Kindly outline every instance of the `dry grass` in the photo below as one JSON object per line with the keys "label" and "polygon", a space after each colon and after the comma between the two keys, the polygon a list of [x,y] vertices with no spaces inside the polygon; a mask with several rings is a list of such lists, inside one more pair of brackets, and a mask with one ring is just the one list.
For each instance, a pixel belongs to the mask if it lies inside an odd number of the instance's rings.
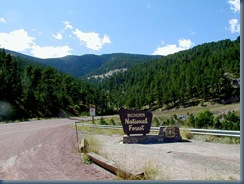
{"label": "dry grass", "polygon": [[213,142],[217,143],[230,144],[240,144],[240,138],[238,137],[223,137],[219,136],[207,135],[194,135],[192,139],[193,139],[206,142]]}
{"label": "dry grass", "polygon": [[89,132],[93,134],[99,134],[112,135],[116,134],[123,135],[124,133],[122,129],[113,129],[97,128],[91,127],[81,126],[83,127],[79,126],[77,128],[78,131],[84,131]]}
{"label": "dry grass", "polygon": [[159,168],[154,164],[156,163],[152,163],[150,162],[146,164],[143,169],[144,169],[144,178],[142,179],[147,180],[156,180],[156,179],[159,174],[159,170],[160,172]]}
{"label": "dry grass", "polygon": [[88,164],[92,163],[92,161],[88,154],[87,153],[93,152],[97,154],[99,154],[102,148],[102,142],[93,135],[85,135],[85,136],[84,140],[83,139],[80,141],[85,141],[84,142],[83,153],[81,153],[82,158],[82,162]]}
{"label": "dry grass", "polygon": [[179,114],[183,115],[192,114],[195,116],[196,114],[200,112],[204,109],[207,109],[212,112],[217,113],[222,112],[228,110],[234,110],[238,113],[236,114],[240,114],[240,103],[229,104],[225,105],[216,103],[214,104],[209,103],[211,102],[204,102],[205,106],[198,105],[198,106],[184,108],[180,107],[181,108],[175,108],[170,110],[166,110],[160,111],[161,110],[155,111],[153,113],[154,117],[160,118],[161,120],[165,120],[169,117],[175,115],[179,115]]}
{"label": "dry grass", "polygon": [[188,140],[193,138],[194,137],[192,133],[191,135],[191,132],[188,130],[181,130],[180,133],[182,137],[183,140]]}
{"label": "dry grass", "polygon": [[99,154],[99,153],[102,148],[102,142],[93,135],[86,135],[84,140],[85,142],[85,150],[86,148],[85,152],[90,153],[88,152],[93,152],[97,154]]}

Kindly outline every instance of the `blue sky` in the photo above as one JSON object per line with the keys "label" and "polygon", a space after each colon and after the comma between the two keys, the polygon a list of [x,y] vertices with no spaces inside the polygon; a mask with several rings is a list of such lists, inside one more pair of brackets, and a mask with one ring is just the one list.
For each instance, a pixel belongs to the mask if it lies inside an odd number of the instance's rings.
{"label": "blue sky", "polygon": [[166,55],[191,48],[204,43],[226,39],[235,40],[240,34],[240,0],[0,0],[0,47],[16,51],[33,56],[41,58],[49,58],[62,57],[68,55],[73,55],[94,54],[98,55],[112,53],[128,53],[152,55]]}

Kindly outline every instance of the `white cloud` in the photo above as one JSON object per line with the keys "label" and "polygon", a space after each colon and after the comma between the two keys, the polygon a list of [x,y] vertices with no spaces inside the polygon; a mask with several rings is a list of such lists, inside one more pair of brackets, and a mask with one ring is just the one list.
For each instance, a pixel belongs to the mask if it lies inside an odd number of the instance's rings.
{"label": "white cloud", "polygon": [[65,26],[64,30],[65,29],[73,29],[73,27],[70,22],[66,21],[63,21],[63,23]]}
{"label": "white cloud", "polygon": [[[231,33],[240,33],[240,24],[238,20],[239,19],[232,18],[234,19],[229,20],[229,23],[230,25],[228,29],[229,29]],[[229,0],[228,2],[230,5],[230,9],[233,10],[234,13],[240,13],[240,0]]]}
{"label": "white cloud", "polygon": [[27,32],[23,29],[18,29],[20,30],[16,30],[9,33],[0,33],[0,41],[1,47],[5,47],[4,48],[16,51],[24,51],[31,48],[31,47],[36,44],[33,41],[35,38],[30,37]]}
{"label": "white cloud", "polygon": [[179,44],[179,48],[185,49],[189,49],[192,45],[192,43],[190,39],[180,39],[178,40]]}
{"label": "white cloud", "polygon": [[5,19],[1,17],[0,18],[0,22],[5,23],[7,23]]}
{"label": "white cloud", "polygon": [[239,24],[237,19],[232,19],[229,21],[230,27],[229,28],[232,34],[233,33],[240,32],[240,24]]}
{"label": "white cloud", "polygon": [[55,34],[52,34],[53,37],[59,40],[61,40],[63,38],[61,33],[58,32],[55,36]]}
{"label": "white cloud", "polygon": [[229,0],[228,2],[231,6],[231,10],[235,11],[233,12],[235,13],[239,13],[240,11],[240,0]]}
{"label": "white cloud", "polygon": [[50,46],[41,47],[37,45],[36,45],[32,47],[32,51],[30,52],[36,57],[45,59],[43,58],[52,58],[63,57],[67,55],[68,55],[72,54],[70,52],[72,49],[68,46],[65,45],[65,46],[54,47]]}
{"label": "white cloud", "polygon": [[[68,55],[70,55],[72,50],[68,45],[55,47],[51,46],[46,46],[42,47],[38,45],[33,41],[36,39],[28,35],[28,33],[23,29],[19,29],[21,30],[16,30],[9,33],[0,33],[0,47],[19,52],[21,52],[25,51],[29,49],[31,53],[33,56],[41,58],[51,58],[62,57]],[[58,39],[62,37],[61,33],[56,35],[52,35],[54,36]]]}
{"label": "white cloud", "polygon": [[193,45],[192,41],[189,39],[179,39],[178,42],[178,46],[175,44],[167,45],[162,47],[158,47],[153,53],[153,55],[162,55],[167,56],[165,55],[173,54],[180,51],[186,50],[192,47]]}
{"label": "white cloud", "polygon": [[104,44],[111,43],[110,39],[108,35],[104,35],[103,38],[100,38],[98,33],[93,32],[89,32],[87,33],[83,32],[78,29],[77,29],[72,33],[79,39],[80,43],[84,45],[88,48],[96,51],[100,50],[103,46]]}

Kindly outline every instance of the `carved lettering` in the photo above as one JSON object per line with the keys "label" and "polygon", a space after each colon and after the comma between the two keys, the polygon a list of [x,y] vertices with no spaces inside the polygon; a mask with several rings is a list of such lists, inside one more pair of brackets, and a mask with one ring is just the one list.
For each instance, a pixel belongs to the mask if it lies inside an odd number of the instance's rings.
{"label": "carved lettering", "polygon": [[150,132],[150,130],[152,119],[152,114],[151,112],[130,110],[124,109],[120,109],[119,112],[120,117],[125,134],[129,135],[132,134],[142,134],[144,135]]}
{"label": "carved lettering", "polygon": [[129,125],[129,131],[144,131],[144,125],[142,125],[138,127],[139,126],[135,127],[133,125]]}
{"label": "carved lettering", "polygon": [[148,124],[148,122],[147,118],[141,120],[135,119],[125,119],[125,124]]}

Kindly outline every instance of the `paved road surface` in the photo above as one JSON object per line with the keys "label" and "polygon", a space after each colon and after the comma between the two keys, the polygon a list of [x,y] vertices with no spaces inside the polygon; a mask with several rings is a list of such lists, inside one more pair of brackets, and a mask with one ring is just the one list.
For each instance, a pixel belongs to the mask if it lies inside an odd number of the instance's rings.
{"label": "paved road surface", "polygon": [[[80,156],[77,151],[76,137],[75,130],[69,127],[78,119],[54,119],[50,120],[44,120],[0,125],[0,180],[110,180],[115,179],[115,176],[94,164],[90,165],[82,164]],[[139,144],[122,144],[118,143],[123,139],[121,135],[106,136],[98,135],[94,135],[98,140],[102,141],[102,151],[105,157],[116,162],[118,164],[129,166],[134,169],[139,169],[145,165],[153,165],[152,168],[156,168],[161,176],[155,178],[161,180],[167,179],[174,180],[197,180],[201,179],[206,180],[233,179],[240,180],[240,145],[234,145],[210,143],[195,141],[189,143],[183,142],[179,143],[143,145]]]}
{"label": "paved road surface", "polygon": [[20,123],[2,124],[0,126],[0,180],[105,180],[111,180],[114,176],[106,171],[105,171],[94,164],[90,165],[86,165],[81,162],[81,158],[77,150],[76,137],[75,130],[69,127],[78,119],[53,119],[49,120],[44,120],[24,122]]}

